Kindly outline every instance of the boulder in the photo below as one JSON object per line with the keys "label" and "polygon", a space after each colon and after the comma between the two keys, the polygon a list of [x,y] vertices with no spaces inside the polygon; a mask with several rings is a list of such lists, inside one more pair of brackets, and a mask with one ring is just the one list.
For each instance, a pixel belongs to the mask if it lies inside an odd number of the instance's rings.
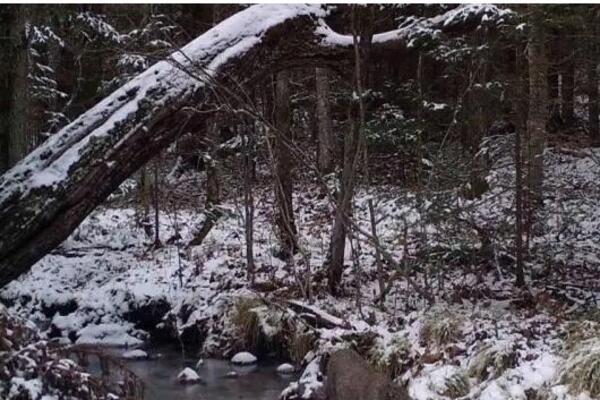
{"label": "boulder", "polygon": [[326,391],[328,400],[410,400],[406,388],[395,384],[386,375],[373,371],[368,363],[355,351],[349,349],[345,349],[334,352],[330,357],[327,367]]}
{"label": "boulder", "polygon": [[181,371],[177,376],[177,380],[179,383],[186,384],[195,384],[200,382],[200,378],[198,374],[192,369],[188,367]]}
{"label": "boulder", "polygon": [[277,372],[281,374],[291,374],[295,372],[295,367],[291,364],[287,363],[283,363],[285,364],[282,364],[277,367]]}
{"label": "boulder", "polygon": [[244,365],[253,364],[257,362],[257,358],[252,354],[248,352],[239,352],[232,357],[231,361],[233,364]]}

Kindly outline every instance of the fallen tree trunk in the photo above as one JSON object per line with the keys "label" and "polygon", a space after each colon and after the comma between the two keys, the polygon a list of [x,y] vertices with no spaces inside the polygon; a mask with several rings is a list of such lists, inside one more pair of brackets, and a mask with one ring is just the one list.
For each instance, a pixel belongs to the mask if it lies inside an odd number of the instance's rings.
{"label": "fallen tree trunk", "polygon": [[[352,37],[336,34],[322,21],[326,13],[318,6],[296,5],[256,5],[232,16],[171,55],[168,59],[155,64],[110,95],[53,136],[0,178],[0,287],[28,271],[34,263],[62,242],[97,205],[146,162],[186,131],[197,131],[203,123],[200,113],[215,96],[224,93],[230,94],[265,74],[297,66],[315,65],[328,66],[338,72],[352,61]],[[414,38],[443,31],[451,31],[481,21],[482,17],[493,21],[507,13],[492,6],[460,6],[436,18],[420,20],[400,29],[374,36],[373,56],[379,51],[400,51]]]}

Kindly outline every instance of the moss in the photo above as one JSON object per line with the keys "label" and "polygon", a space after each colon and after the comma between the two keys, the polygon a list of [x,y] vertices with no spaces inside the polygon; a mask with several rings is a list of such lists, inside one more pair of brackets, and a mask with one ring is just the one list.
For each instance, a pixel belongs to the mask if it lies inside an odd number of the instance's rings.
{"label": "moss", "polygon": [[575,394],[586,392],[593,398],[600,397],[600,338],[592,338],[583,341],[574,346],[567,359],[563,367],[563,373],[561,377],[562,383],[567,385],[570,391]]}
{"label": "moss", "polygon": [[482,347],[473,358],[469,366],[468,372],[470,376],[482,381],[483,381],[489,378],[497,378],[508,369],[513,368],[517,365],[518,357],[515,349],[509,346],[489,345]]}

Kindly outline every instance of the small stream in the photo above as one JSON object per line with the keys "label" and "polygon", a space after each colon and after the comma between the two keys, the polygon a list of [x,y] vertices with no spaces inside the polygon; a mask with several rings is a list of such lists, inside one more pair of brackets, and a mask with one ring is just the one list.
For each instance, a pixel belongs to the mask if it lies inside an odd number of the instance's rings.
{"label": "small stream", "polygon": [[[150,360],[127,360],[126,364],[145,383],[145,400],[184,400],[188,399],[201,400],[232,400],[236,399],[257,400],[276,400],[284,388],[293,380],[298,378],[297,374],[282,375],[277,373],[276,369],[279,364],[273,361],[263,362],[249,366],[235,366],[226,360],[206,359],[203,365],[196,369],[195,366],[198,359],[188,358],[184,359],[179,351],[172,348],[160,348],[149,351]],[[192,385],[182,385],[176,381],[176,376],[185,367],[191,367],[197,371],[203,383]],[[239,375],[234,378],[225,376],[231,371],[235,371]]]}

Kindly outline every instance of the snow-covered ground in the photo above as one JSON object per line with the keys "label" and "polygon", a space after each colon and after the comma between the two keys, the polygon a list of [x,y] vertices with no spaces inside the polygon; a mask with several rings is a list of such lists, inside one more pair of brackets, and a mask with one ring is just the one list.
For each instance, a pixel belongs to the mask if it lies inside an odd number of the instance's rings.
{"label": "snow-covered ground", "polygon": [[[202,222],[202,214],[194,210],[170,208],[160,214],[162,248],[152,248],[152,241],[136,223],[136,210],[107,204],[93,212],[61,247],[34,265],[30,273],[0,290],[0,297],[11,311],[43,325],[50,322],[44,335],[61,337],[63,342],[141,347],[151,331],[197,333],[196,341],[206,355],[230,356],[241,350],[234,326],[236,302],[241,298],[259,298],[263,307],[254,306],[261,334],[274,338],[285,330],[276,318],[298,319],[298,315],[285,307],[292,298],[307,306],[297,283],[313,273],[313,307],[331,315],[334,326],[301,331],[312,335],[311,350],[296,362],[306,367],[302,378],[287,390],[286,397],[319,388],[318,359],[333,348],[352,345],[383,370],[396,372],[410,382],[409,391],[415,399],[479,398],[492,400],[541,398],[586,400],[586,394],[570,394],[562,380],[565,357],[565,336],[572,319],[596,315],[599,294],[600,192],[597,188],[600,167],[594,156],[551,150],[546,156],[545,202],[530,240],[531,256],[526,265],[529,292],[516,291],[512,283],[512,168],[500,159],[488,178],[492,189],[479,199],[465,200],[458,189],[418,194],[391,185],[359,190],[355,199],[356,240],[347,246],[342,299],[327,295],[323,269],[333,211],[332,204],[321,188],[304,182],[295,192],[294,207],[302,252],[289,264],[277,258],[277,242],[273,226],[273,200],[270,188],[256,188],[255,242],[256,284],[250,287],[245,266],[244,220],[241,199],[233,198],[223,206],[227,212],[200,246],[186,247]],[[382,307],[374,304],[379,292],[374,249],[358,232],[371,232],[367,200],[375,202],[378,235],[385,251],[397,264],[411,271],[409,280],[401,277],[394,281]],[[436,300],[433,308],[413,284]],[[392,263],[383,261],[389,278],[393,273]]]}

